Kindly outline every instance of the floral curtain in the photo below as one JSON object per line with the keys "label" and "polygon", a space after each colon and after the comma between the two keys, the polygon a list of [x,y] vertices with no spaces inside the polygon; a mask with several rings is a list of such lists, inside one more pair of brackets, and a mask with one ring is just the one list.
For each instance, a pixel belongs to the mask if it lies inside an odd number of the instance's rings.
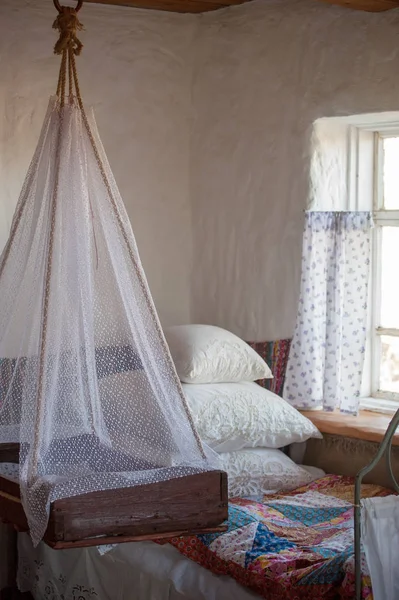
{"label": "floral curtain", "polygon": [[297,321],[289,357],[283,397],[298,408],[333,410],[338,407],[342,412],[356,414],[358,409],[366,339],[368,287],[370,266],[371,229],[372,225],[371,212],[307,212],[306,217],[303,246],[301,288]]}

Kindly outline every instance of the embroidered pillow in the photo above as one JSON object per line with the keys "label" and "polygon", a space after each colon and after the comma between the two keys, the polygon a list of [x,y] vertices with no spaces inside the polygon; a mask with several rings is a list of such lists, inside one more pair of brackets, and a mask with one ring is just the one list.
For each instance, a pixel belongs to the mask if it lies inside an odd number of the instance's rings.
{"label": "embroidered pillow", "polygon": [[225,382],[254,381],[262,379],[273,378],[270,368],[257,352],[246,343],[232,333],[218,327],[206,325],[185,325],[172,327],[165,330],[165,334],[170,351],[175,364],[178,375],[182,382],[189,383],[221,383]]}
{"label": "embroidered pillow", "polygon": [[321,434],[311,421],[305,417],[301,413],[282,398],[254,383],[242,383],[212,384],[197,385],[193,384],[182,384],[198,432],[203,441],[217,452],[230,452],[251,447],[280,448],[295,442],[303,442],[310,438],[322,438]]}
{"label": "embroidered pillow", "polygon": [[279,449],[247,449],[220,455],[223,470],[228,473],[228,481],[229,497],[247,497],[282,491],[289,491],[307,484],[317,478],[312,476],[309,472],[296,464]]}

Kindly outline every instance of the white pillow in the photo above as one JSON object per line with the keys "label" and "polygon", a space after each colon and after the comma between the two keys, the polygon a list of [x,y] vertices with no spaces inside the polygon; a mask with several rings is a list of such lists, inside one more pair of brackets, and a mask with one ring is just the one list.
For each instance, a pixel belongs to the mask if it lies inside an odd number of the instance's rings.
{"label": "white pillow", "polygon": [[250,447],[280,448],[295,442],[302,442],[312,437],[321,438],[321,434],[311,421],[305,417],[301,413],[280,397],[255,383],[245,383],[209,384],[196,385],[192,384],[182,384],[200,438],[217,452],[230,452]]}
{"label": "white pillow", "polygon": [[316,479],[309,472],[297,465],[281,451],[276,449],[248,449],[220,455],[222,467],[228,474],[228,485],[229,497],[246,497],[255,496],[282,491],[289,491],[307,484]]}
{"label": "white pillow", "polygon": [[314,480],[322,478],[326,476],[326,475],[325,471],[317,467],[312,466],[308,465],[298,465],[301,467],[305,470],[312,476],[312,480]]}
{"label": "white pillow", "polygon": [[273,377],[269,367],[256,351],[243,341],[232,333],[218,327],[206,325],[182,325],[165,329],[165,335],[180,381],[187,383],[207,383],[253,381]]}

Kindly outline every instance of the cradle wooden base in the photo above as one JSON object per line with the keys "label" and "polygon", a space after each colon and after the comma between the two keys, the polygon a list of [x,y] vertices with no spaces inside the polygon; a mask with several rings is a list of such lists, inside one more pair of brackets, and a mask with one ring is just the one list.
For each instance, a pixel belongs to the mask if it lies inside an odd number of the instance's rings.
{"label": "cradle wooden base", "polygon": [[[206,533],[226,530],[222,523],[227,519],[228,511],[227,474],[221,471],[208,471],[171,480],[128,488],[100,491],[54,501],[51,505],[48,527],[43,539],[50,546],[57,549],[165,538],[198,533]],[[19,532],[28,531],[27,521],[20,498],[19,484],[0,475],[0,520],[13,525]],[[0,462],[17,462],[18,452],[11,446],[0,445]]]}

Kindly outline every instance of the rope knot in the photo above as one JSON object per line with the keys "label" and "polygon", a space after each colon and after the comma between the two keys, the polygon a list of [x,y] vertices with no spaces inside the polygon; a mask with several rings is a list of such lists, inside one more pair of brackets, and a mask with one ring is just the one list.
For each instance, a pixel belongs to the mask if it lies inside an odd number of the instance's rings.
{"label": "rope knot", "polygon": [[59,39],[55,45],[54,49],[54,53],[60,55],[69,48],[73,51],[75,55],[80,55],[83,45],[77,37],[77,32],[83,30],[83,26],[79,21],[76,10],[70,7],[63,6],[59,14],[53,24],[53,28],[58,30],[60,34]]}

